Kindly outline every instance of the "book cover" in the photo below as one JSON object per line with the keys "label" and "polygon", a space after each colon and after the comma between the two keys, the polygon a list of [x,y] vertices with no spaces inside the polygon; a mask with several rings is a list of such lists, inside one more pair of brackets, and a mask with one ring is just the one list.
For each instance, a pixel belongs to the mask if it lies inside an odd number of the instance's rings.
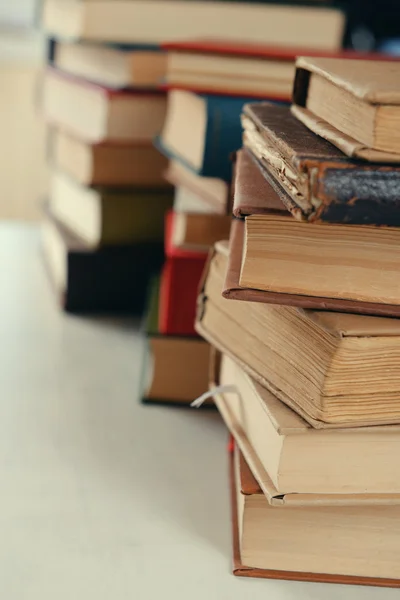
{"label": "book cover", "polygon": [[121,312],[137,315],[141,314],[144,307],[149,279],[161,268],[163,257],[163,244],[143,244],[111,247],[92,250],[86,246],[57,221],[46,208],[44,215],[42,234],[42,247],[46,268],[64,310],[71,313],[100,312]]}
{"label": "book cover", "polygon": [[[341,150],[348,156],[363,159],[368,161],[386,163],[400,163],[400,154],[396,151],[377,147],[367,143],[360,137],[353,136],[351,132],[341,131],[337,127],[309,109],[307,100],[311,77],[316,76],[322,79],[328,84],[332,84],[332,90],[341,90],[344,94],[336,107],[338,111],[350,110],[341,104],[352,98],[360,103],[360,110],[356,111],[361,116],[355,136],[360,136],[361,122],[365,116],[361,114],[363,107],[395,107],[400,105],[400,87],[399,83],[400,67],[400,62],[396,60],[384,61],[380,60],[370,61],[340,60],[336,59],[300,57],[296,62],[296,71],[293,95],[293,104],[292,111],[294,115],[316,134],[324,138]],[[373,121],[377,119],[377,114],[368,116]]]}
{"label": "book cover", "polygon": [[290,109],[270,103],[248,104],[244,109],[242,119],[244,130],[244,144],[257,160],[264,176],[280,197],[282,201],[295,217],[303,220],[365,225],[385,225],[398,227],[400,223],[400,198],[398,192],[400,181],[400,169],[398,165],[384,165],[347,158],[340,150],[324,139],[316,135],[290,113]]}

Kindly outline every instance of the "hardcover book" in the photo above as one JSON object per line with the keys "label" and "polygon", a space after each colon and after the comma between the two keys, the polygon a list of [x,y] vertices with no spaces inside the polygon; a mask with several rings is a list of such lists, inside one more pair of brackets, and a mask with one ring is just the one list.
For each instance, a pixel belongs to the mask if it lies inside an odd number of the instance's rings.
{"label": "hardcover book", "polygon": [[264,176],[272,186],[283,202],[296,218],[305,220],[353,224],[366,224],[400,226],[400,199],[398,191],[400,183],[400,166],[391,166],[350,159],[329,142],[316,135],[291,114],[289,108],[268,103],[257,103],[244,107],[242,121],[244,128],[244,144],[258,160]]}
{"label": "hardcover book", "polygon": [[166,261],[162,271],[159,306],[159,332],[164,335],[195,336],[196,334],[194,327],[198,290],[208,252],[200,251],[188,251],[174,246],[173,237],[175,214],[171,212],[167,215],[165,237]]}
{"label": "hardcover book", "polygon": [[[398,452],[400,426],[365,427],[361,428],[329,430],[318,430],[309,425],[306,421],[253,379],[234,361],[226,355],[214,350],[213,373],[210,390],[216,389],[214,400],[228,428],[245,457],[269,503],[275,506],[330,505],[345,505],[400,504],[400,487],[399,466],[394,458]],[[225,391],[220,392],[216,386],[225,386]]]}
{"label": "hardcover book", "polygon": [[89,186],[131,186],[157,188],[169,187],[164,178],[164,172],[167,167],[168,161],[151,144],[109,143],[103,143],[91,144],[68,134],[60,129],[53,128],[50,133],[49,144],[49,162],[72,177],[81,184]]}
{"label": "hardcover book", "polygon": [[164,223],[165,215],[172,205],[173,199],[172,190],[152,190],[148,188],[118,188],[102,187],[92,188],[81,185],[70,177],[59,171],[54,171],[51,176],[49,206],[52,214],[74,234],[82,239],[87,246],[92,248],[103,246],[163,241]]}
{"label": "hardcover book", "polygon": [[348,155],[371,161],[388,162],[400,162],[400,136],[399,132],[400,116],[400,61],[359,61],[328,58],[298,58],[293,100],[294,102],[293,113],[308,127],[317,134],[325,138]]}
{"label": "hardcover book", "polygon": [[207,389],[209,368],[210,348],[208,344],[199,338],[184,337],[161,335],[158,328],[159,296],[159,279],[157,276],[152,283],[147,306],[145,328],[147,339],[144,355],[142,386],[140,393],[144,403],[154,403],[188,405]]}
{"label": "hardcover book", "polygon": [[166,120],[161,134],[156,143],[159,149],[168,157],[181,162],[188,169],[192,170],[198,175],[209,178],[217,178],[229,182],[232,174],[232,164],[229,156],[240,148],[242,136],[240,121],[240,115],[244,105],[248,102],[250,98],[215,95],[201,95],[182,90],[171,90],[168,95],[168,106]]}
{"label": "hardcover book", "polygon": [[183,0],[130,0],[115,2],[111,0],[92,0],[88,2],[72,2],[56,0],[44,0],[43,24],[48,33],[58,38],[94,40],[104,42],[119,42],[141,44],[157,44],[168,41],[182,40],[183,34],[186,39],[195,39],[200,37],[219,38],[230,40],[240,40],[273,45],[313,48],[317,50],[336,50],[341,48],[345,22],[345,15],[335,8],[242,2],[229,3],[222,1],[192,0],[188,2]]}
{"label": "hardcover book", "polygon": [[165,77],[167,58],[165,53],[155,49],[140,47],[123,47],[107,46],[98,44],[78,43],[59,40],[54,44],[52,63],[55,67],[65,72],[111,88],[120,89],[132,87],[140,87],[145,88],[158,87]]}
{"label": "hardcover book", "polygon": [[79,138],[89,143],[112,142],[137,143],[150,143],[154,137],[160,132],[163,125],[166,112],[166,96],[162,92],[134,90],[116,90],[88,82],[64,73],[53,68],[48,68],[43,78],[41,93],[41,107],[44,117],[50,125],[54,125]]}
{"label": "hardcover book", "polygon": [[249,467],[234,445],[229,454],[230,462],[231,499],[233,542],[233,573],[238,576],[288,580],[376,586],[383,587],[400,587],[398,527],[400,512],[400,506],[388,506],[383,509],[379,506],[288,507],[284,509],[271,506],[266,500]]}
{"label": "hardcover book", "polygon": [[111,312],[138,315],[142,313],[145,303],[148,283],[151,277],[160,270],[163,259],[163,244],[145,244],[117,246],[95,250],[90,249],[78,238],[73,235],[45,209],[42,225],[42,246],[46,267],[62,307],[65,311],[74,313],[97,312]]}
{"label": "hardcover book", "polygon": [[[193,198],[191,203],[189,199],[189,206],[196,206],[195,212],[202,212],[198,206],[202,207],[204,212],[220,214],[227,214],[230,194],[230,186],[226,181],[216,178],[207,178],[198,175],[191,170],[187,169],[178,161],[171,160],[164,174],[166,180],[179,190],[185,190],[185,194]],[[177,210],[184,210],[188,203],[183,200],[183,209],[177,208]],[[187,212],[194,212],[190,208]]]}
{"label": "hardcover book", "polygon": [[239,296],[248,302],[228,301],[220,294],[230,270],[228,244],[222,242],[217,244],[206,269],[198,302],[196,330],[216,348],[236,361],[252,377],[316,428],[333,427],[354,427],[400,423],[400,400],[397,377],[400,354],[400,321],[396,319],[370,317],[313,310],[302,310],[280,303],[276,305],[257,302],[251,294]]}

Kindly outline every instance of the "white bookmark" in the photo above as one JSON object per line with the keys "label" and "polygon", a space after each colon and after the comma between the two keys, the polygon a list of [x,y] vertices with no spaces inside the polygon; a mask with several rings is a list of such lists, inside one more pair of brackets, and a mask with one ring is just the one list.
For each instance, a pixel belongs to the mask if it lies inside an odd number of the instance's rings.
{"label": "white bookmark", "polygon": [[193,408],[200,408],[208,399],[213,398],[216,394],[225,393],[234,393],[239,394],[238,390],[236,385],[222,385],[215,387],[208,391],[203,394],[191,403],[190,406]]}

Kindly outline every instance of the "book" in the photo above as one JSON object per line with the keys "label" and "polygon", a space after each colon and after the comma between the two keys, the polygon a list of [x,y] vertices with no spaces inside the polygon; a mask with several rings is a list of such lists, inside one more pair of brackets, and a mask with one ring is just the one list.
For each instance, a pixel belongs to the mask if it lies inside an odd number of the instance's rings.
{"label": "book", "polygon": [[144,327],[146,338],[140,395],[145,403],[188,405],[207,389],[210,354],[210,348],[208,344],[199,338],[160,335],[159,327],[160,277],[153,277],[149,290]]}
{"label": "book", "polygon": [[355,427],[400,423],[400,401],[397,378],[400,342],[400,320],[315,310],[300,310],[295,307],[254,302],[251,295],[247,302],[227,300],[221,294],[229,267],[229,251],[227,242],[218,242],[207,266],[199,296],[196,329],[208,342],[237,362],[252,377],[316,428]]}
{"label": "book", "polygon": [[173,237],[175,214],[171,212],[166,217],[165,244],[166,261],[164,265],[161,277],[159,308],[159,333],[166,335],[181,335],[196,336],[194,327],[198,289],[207,257],[207,251],[189,251],[176,247],[173,242]]}
{"label": "book", "polygon": [[233,573],[238,576],[344,584],[367,585],[383,587],[400,587],[398,528],[400,507],[395,505],[386,507],[376,506],[289,507],[283,508],[271,506],[266,500],[249,467],[235,445],[229,453],[230,464],[231,504],[233,543]]}
{"label": "book", "polygon": [[164,174],[166,181],[175,186],[178,192],[176,211],[201,212],[201,207],[206,212],[221,214],[227,214],[230,194],[230,186],[226,181],[216,178],[209,178],[200,176],[185,167],[177,161],[171,160],[165,173]]}
{"label": "book", "polygon": [[148,339],[148,351],[145,379],[145,388],[143,399],[144,403],[172,403],[188,405],[199,396],[206,391],[208,383],[208,371],[210,347],[207,343],[198,338],[156,335],[151,335]]}
{"label": "book", "polygon": [[157,87],[165,77],[167,60],[166,53],[149,48],[121,47],[106,46],[94,43],[77,43],[59,40],[55,43],[53,59],[53,66],[65,72],[111,88],[121,89],[132,87],[142,87],[146,88]]}
{"label": "book", "polygon": [[[272,214],[287,215],[287,207],[282,201],[280,196],[273,187],[266,182],[261,170],[257,165],[255,160],[247,149],[245,148],[237,152],[236,159],[234,183],[233,204],[233,215],[238,218],[242,218],[254,214]],[[294,210],[294,202],[292,207]]]}
{"label": "book", "polygon": [[400,136],[399,132],[400,114],[400,63],[396,61],[365,61],[343,60],[331,58],[304,58],[298,59],[294,92],[295,115],[317,134],[325,138],[343,151],[346,155],[383,163],[400,162]]}
{"label": "book", "polygon": [[399,468],[395,459],[400,441],[399,426],[367,427],[349,429],[317,430],[248,375],[235,361],[223,354],[218,356],[214,383],[210,386],[234,386],[237,392],[227,391],[215,394],[214,400],[227,426],[250,466],[257,475],[260,486],[271,504],[278,506],[285,506],[316,504],[377,504],[400,503],[400,487]]}
{"label": "book", "polygon": [[231,223],[231,218],[225,215],[179,212],[174,214],[172,240],[174,247],[184,250],[205,252],[219,240],[227,239],[229,235]]}
{"label": "book", "polygon": [[165,213],[172,207],[173,197],[170,190],[152,190],[148,188],[111,188],[107,187],[93,188],[87,187],[75,181],[69,176],[59,171],[53,171],[51,177],[49,206],[52,214],[72,232],[89,246],[93,248],[101,246],[128,244],[143,242],[162,242],[163,236]]}
{"label": "book", "polygon": [[72,234],[46,210],[42,222],[42,249],[46,268],[61,305],[66,312],[77,313],[111,312],[138,315],[142,313],[145,304],[148,282],[153,273],[157,273],[161,267],[163,259],[163,244],[145,244],[117,246],[95,250],[90,249],[78,238]]}
{"label": "book", "polygon": [[230,236],[228,267],[222,293],[225,298],[230,299],[294,306],[307,309],[326,310],[330,311],[345,312],[368,315],[399,317],[400,313],[399,306],[394,304],[375,303],[362,301],[357,301],[340,298],[332,298],[320,296],[312,296],[275,292],[245,287],[239,284],[240,279],[245,232],[245,225],[243,221],[237,219],[232,222]]}
{"label": "book", "polygon": [[248,216],[245,221],[245,236],[240,277],[240,286],[286,294],[342,299],[357,302],[400,306],[400,286],[398,279],[400,272],[400,229],[392,227],[381,227],[338,224],[325,224],[313,225],[292,219],[290,215],[286,216],[265,214]]}
{"label": "book", "polygon": [[400,226],[399,203],[397,190],[400,180],[400,170],[398,166],[367,162],[348,158],[337,148],[321,137],[317,136],[292,115],[287,107],[275,105],[271,103],[255,103],[244,108],[242,119],[244,130],[244,144],[258,160],[263,175],[273,187],[283,202],[296,218],[316,222],[326,222],[356,224],[370,224]]}
{"label": "book", "polygon": [[194,39],[199,37],[220,38],[232,40],[238,39],[258,43],[332,50],[340,48],[344,32],[345,18],[341,11],[327,7],[319,7],[238,2],[231,3],[219,1],[211,2],[200,0],[187,1],[181,0],[127,0],[116,3],[111,0],[92,0],[88,2],[73,2],[54,0],[46,0],[44,4],[43,17],[43,26],[51,36],[75,40],[84,39],[105,42],[119,42],[141,44],[158,44],[162,42],[182,40],[182,31],[186,39]]}
{"label": "book", "polygon": [[163,188],[168,187],[163,174],[167,166],[167,159],[156,150],[152,144],[110,143],[102,143],[92,144],[72,136],[60,129],[52,128],[49,141],[49,162],[55,167],[70,175],[81,184],[89,186],[133,186],[157,188]]}
{"label": "book", "polygon": [[163,48],[168,52],[168,56],[165,80],[167,86],[173,88],[186,89],[201,93],[219,93],[233,95],[258,97],[264,99],[268,98],[283,101],[291,101],[295,70],[294,61],[297,52],[274,46],[267,46],[251,43],[245,44],[232,41],[205,40],[187,41],[163,44]]}
{"label": "book", "polygon": [[163,125],[166,111],[166,98],[163,93],[134,90],[116,90],[88,82],[63,73],[52,68],[48,68],[43,79],[41,94],[41,101],[42,111],[47,122],[58,127],[79,138],[89,143],[110,142],[148,143],[160,132]]}
{"label": "book", "polygon": [[171,90],[168,95],[168,104],[166,120],[162,132],[157,141],[157,146],[167,157],[181,162],[187,169],[191,169],[198,175],[209,178],[216,178],[230,182],[232,167],[230,155],[240,147],[242,135],[240,123],[240,116],[242,109],[248,98],[216,95],[201,95],[183,90]]}

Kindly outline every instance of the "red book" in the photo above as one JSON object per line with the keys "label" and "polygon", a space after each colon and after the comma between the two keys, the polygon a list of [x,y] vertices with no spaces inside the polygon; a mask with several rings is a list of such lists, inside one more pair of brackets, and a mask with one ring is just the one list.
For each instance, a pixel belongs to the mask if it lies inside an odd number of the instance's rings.
{"label": "red book", "polygon": [[197,335],[194,328],[198,290],[203,271],[207,258],[207,253],[191,252],[176,248],[172,242],[172,235],[174,212],[169,212],[166,219],[165,244],[165,251],[167,258],[161,277],[159,308],[159,333],[169,335],[184,335],[193,336]]}

